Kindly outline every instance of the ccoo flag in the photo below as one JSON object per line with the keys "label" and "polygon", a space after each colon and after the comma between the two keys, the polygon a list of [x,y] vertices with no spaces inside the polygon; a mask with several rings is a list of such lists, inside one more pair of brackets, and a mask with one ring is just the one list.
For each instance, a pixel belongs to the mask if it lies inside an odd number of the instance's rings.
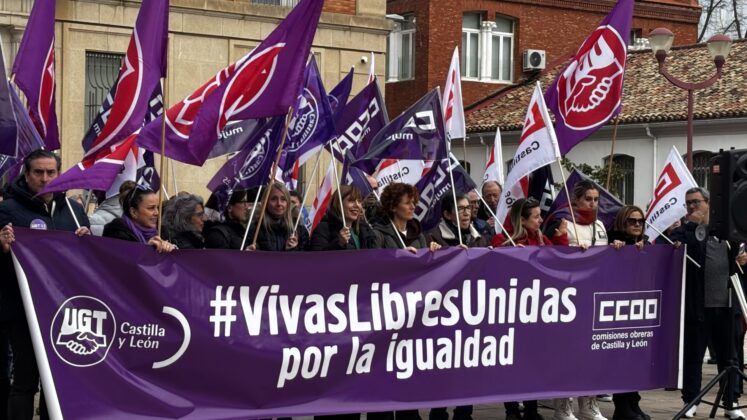
{"label": "ccoo flag", "polygon": [[502,141],[499,127],[497,127],[494,143],[492,147],[483,178],[483,183],[490,181],[494,181],[498,183],[502,186],[504,185],[504,174],[502,152]]}
{"label": "ccoo flag", "polygon": [[444,121],[446,134],[448,139],[465,138],[466,134],[464,111],[462,97],[459,58],[458,48],[454,48],[451,64],[447,75],[442,102],[444,114]]}
{"label": "ccoo flag", "polygon": [[45,148],[49,150],[56,150],[60,148],[59,137],[55,105],[55,58],[54,49],[56,0],[35,0],[13,67],[14,82],[26,96],[29,114],[45,144]]}
{"label": "ccoo flag", "polygon": [[619,112],[621,107],[627,48],[631,27],[634,0],[618,0],[617,4],[589,37],[583,43],[568,66],[556,78],[547,91],[545,97],[548,108],[552,110],[556,117],[555,129],[558,139],[560,152],[564,155],[576,145],[601,127]]}
{"label": "ccoo flag", "polygon": [[528,196],[528,176],[536,170],[560,158],[560,154],[550,118],[546,108],[539,83],[537,82],[533,95],[530,101],[518,149],[515,154],[505,183],[503,193],[496,212],[497,221],[504,220],[512,203],[519,198],[524,198]]}
{"label": "ccoo flag", "polygon": [[366,85],[336,116],[335,124],[337,131],[337,138],[334,149],[334,156],[340,160],[349,152],[354,157],[359,157],[365,154],[372,140],[389,121],[384,102],[377,82]]}
{"label": "ccoo flag", "polygon": [[698,186],[682,159],[677,149],[673,146],[666,161],[657,181],[654,192],[654,196],[645,215],[647,227],[645,233],[651,242],[659,236],[659,231],[664,232],[667,228],[687,214],[687,210],[684,200],[687,190]]}
{"label": "ccoo flag", "polygon": [[[203,164],[227,123],[231,121],[282,115],[295,103],[303,80],[304,69],[321,12],[323,0],[302,0],[266,39],[241,59],[220,71],[192,94],[169,109],[166,114],[166,135],[165,155],[178,161],[199,166]],[[161,118],[143,127],[138,143],[150,151],[159,152],[161,148]]]}
{"label": "ccoo flag", "polygon": [[419,199],[415,211],[415,217],[421,224],[423,231],[427,231],[437,226],[442,217],[441,206],[443,198],[451,191],[452,187],[450,181],[448,164],[450,163],[454,181],[457,192],[462,193],[466,193],[476,188],[475,184],[467,173],[459,163],[455,156],[451,154],[449,159],[442,159],[438,165],[434,165],[416,185],[416,189],[420,192]]}

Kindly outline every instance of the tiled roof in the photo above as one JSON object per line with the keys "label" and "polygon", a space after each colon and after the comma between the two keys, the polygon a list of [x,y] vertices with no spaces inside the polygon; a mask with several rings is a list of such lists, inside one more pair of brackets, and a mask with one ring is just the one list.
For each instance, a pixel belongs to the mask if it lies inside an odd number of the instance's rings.
{"label": "tiled roof", "polygon": [[[652,122],[683,121],[687,119],[687,92],[674,86],[658,73],[658,65],[651,50],[629,52],[626,69],[622,112],[618,116],[620,124]],[[535,81],[539,79],[544,90],[549,86],[558,72],[564,68],[565,63],[556,64],[554,67],[530,78],[519,81],[516,85],[503,88],[466,107],[465,114],[468,133],[494,131],[498,125],[504,131],[521,130]],[[695,91],[694,119],[709,119],[747,117],[747,41],[734,41],[724,66],[721,80],[711,87]],[[671,50],[666,61],[669,72],[679,79],[689,82],[700,82],[710,77],[716,70],[705,43],[691,46],[676,47]]]}

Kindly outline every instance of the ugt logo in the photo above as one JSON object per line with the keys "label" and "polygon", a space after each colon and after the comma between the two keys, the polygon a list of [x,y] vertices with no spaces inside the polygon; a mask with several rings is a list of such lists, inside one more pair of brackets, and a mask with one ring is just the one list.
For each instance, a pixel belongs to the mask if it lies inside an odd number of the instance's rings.
{"label": "ugt logo", "polygon": [[113,314],[109,307],[99,299],[88,296],[75,296],[65,301],[59,308],[53,320],[50,330],[50,339],[55,353],[67,364],[78,367],[86,367],[96,365],[105,359],[112,344],[116,331],[116,322]]}
{"label": "ugt logo", "polygon": [[304,88],[302,95],[299,98],[298,108],[293,119],[290,123],[288,137],[289,142],[287,148],[288,152],[296,152],[312,137],[316,130],[319,119],[319,108],[317,99],[309,89]]}
{"label": "ugt logo", "polygon": [[561,117],[569,128],[577,130],[586,130],[597,126],[605,122],[619,106],[622,95],[624,69],[626,58],[626,46],[621,37],[614,27],[607,25],[598,28],[587,38],[574,59],[560,76],[557,83],[558,103]]}

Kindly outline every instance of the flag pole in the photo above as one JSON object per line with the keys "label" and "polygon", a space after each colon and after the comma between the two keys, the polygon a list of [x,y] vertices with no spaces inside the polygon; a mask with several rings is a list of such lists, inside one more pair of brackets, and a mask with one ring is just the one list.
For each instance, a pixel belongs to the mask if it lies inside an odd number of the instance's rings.
{"label": "flag pole", "polygon": [[168,163],[169,164],[174,190],[174,195],[177,195],[179,191],[178,189],[176,176],[175,169],[175,161],[171,158]]}
{"label": "flag pole", "polygon": [[452,190],[452,195],[454,207],[453,213],[455,217],[455,223],[457,227],[459,242],[460,246],[464,245],[460,223],[459,218],[459,214],[456,196],[457,193],[453,176],[453,172],[451,162],[451,148],[450,139],[447,133],[444,138],[446,143],[447,155],[447,166],[451,184]]}
{"label": "flag pole", "polygon": [[[299,213],[294,224],[293,232],[296,232],[300,221],[303,216],[302,211],[308,197],[309,191],[310,189],[307,187],[304,193],[301,203],[301,209],[299,209]],[[314,166],[310,178],[313,180],[317,172],[318,168],[322,149],[320,149],[317,153]]]}
{"label": "flag pole", "polygon": [[262,208],[252,241],[251,246],[256,246],[256,244],[260,229],[264,218],[270,191],[271,191],[275,176],[275,172],[277,169],[288,131],[288,128],[293,117],[293,104],[288,109],[284,126],[281,142],[278,148],[275,160],[272,167],[267,187],[264,193],[264,196],[262,202]]}
{"label": "flag pole", "polygon": [[255,197],[254,203],[247,224],[240,248],[239,250],[244,250],[244,249],[248,235],[257,206],[258,201],[260,196],[262,192],[263,186],[260,185]]}
{"label": "flag pole", "polygon": [[561,164],[561,159],[557,159],[561,174],[561,178],[563,179],[563,186],[566,192],[566,197],[568,198],[569,208],[573,225],[574,233],[578,241],[579,239],[574,212],[573,209],[573,204],[571,196],[569,191],[567,187],[567,181],[562,163]]}
{"label": "flag pole", "polygon": [[[164,111],[162,115],[161,134],[160,166],[159,174],[164,174],[164,164],[165,160],[164,156],[165,152],[165,139],[167,111],[167,78],[163,77],[161,80],[162,84],[163,100],[163,107]],[[159,189],[159,211],[157,235],[160,237],[162,232],[163,216],[163,201],[164,188]],[[163,186],[163,182],[161,182],[162,188]]]}
{"label": "flag pole", "polygon": [[[344,212],[344,206],[341,192],[340,191],[340,181],[337,169],[337,162],[333,162],[333,172],[336,184],[340,206],[340,211],[343,224],[343,228],[347,227]],[[332,148],[332,145],[330,141],[330,151],[331,159],[335,159]]]}
{"label": "flag pole", "polygon": [[507,237],[512,246],[516,247],[516,244],[507,231],[501,221],[497,217],[486,201],[484,199],[481,193],[476,189],[473,191],[475,191],[478,196],[488,212],[493,218],[496,224],[498,224],[501,228],[502,233]]}
{"label": "flag pole", "polygon": [[[662,237],[667,240],[670,244],[674,245],[675,243],[667,236],[652,224],[648,224],[647,227],[650,227],[654,230]],[[685,256],[688,260],[694,264],[697,268],[701,268],[701,265],[698,263],[693,259],[686,253]]]}
{"label": "flag pole", "polygon": [[78,229],[82,228],[75,214],[69,199],[66,195],[65,197],[65,201],[73,219],[75,224],[76,224],[77,229]]}
{"label": "flag pole", "polygon": [[610,157],[608,161],[608,172],[607,176],[605,189],[610,190],[610,186],[612,170],[613,163],[614,159],[614,155],[615,143],[617,135],[617,131],[619,122],[619,118],[616,118],[614,127],[613,131],[612,142],[611,148]]}

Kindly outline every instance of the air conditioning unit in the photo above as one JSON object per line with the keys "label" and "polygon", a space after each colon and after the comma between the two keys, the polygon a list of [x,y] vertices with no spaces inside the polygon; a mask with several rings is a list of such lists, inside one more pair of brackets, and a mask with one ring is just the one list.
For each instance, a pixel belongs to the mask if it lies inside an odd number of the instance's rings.
{"label": "air conditioning unit", "polygon": [[546,59],[545,50],[531,49],[525,49],[523,56],[523,71],[534,71],[541,70],[545,69],[546,65]]}

